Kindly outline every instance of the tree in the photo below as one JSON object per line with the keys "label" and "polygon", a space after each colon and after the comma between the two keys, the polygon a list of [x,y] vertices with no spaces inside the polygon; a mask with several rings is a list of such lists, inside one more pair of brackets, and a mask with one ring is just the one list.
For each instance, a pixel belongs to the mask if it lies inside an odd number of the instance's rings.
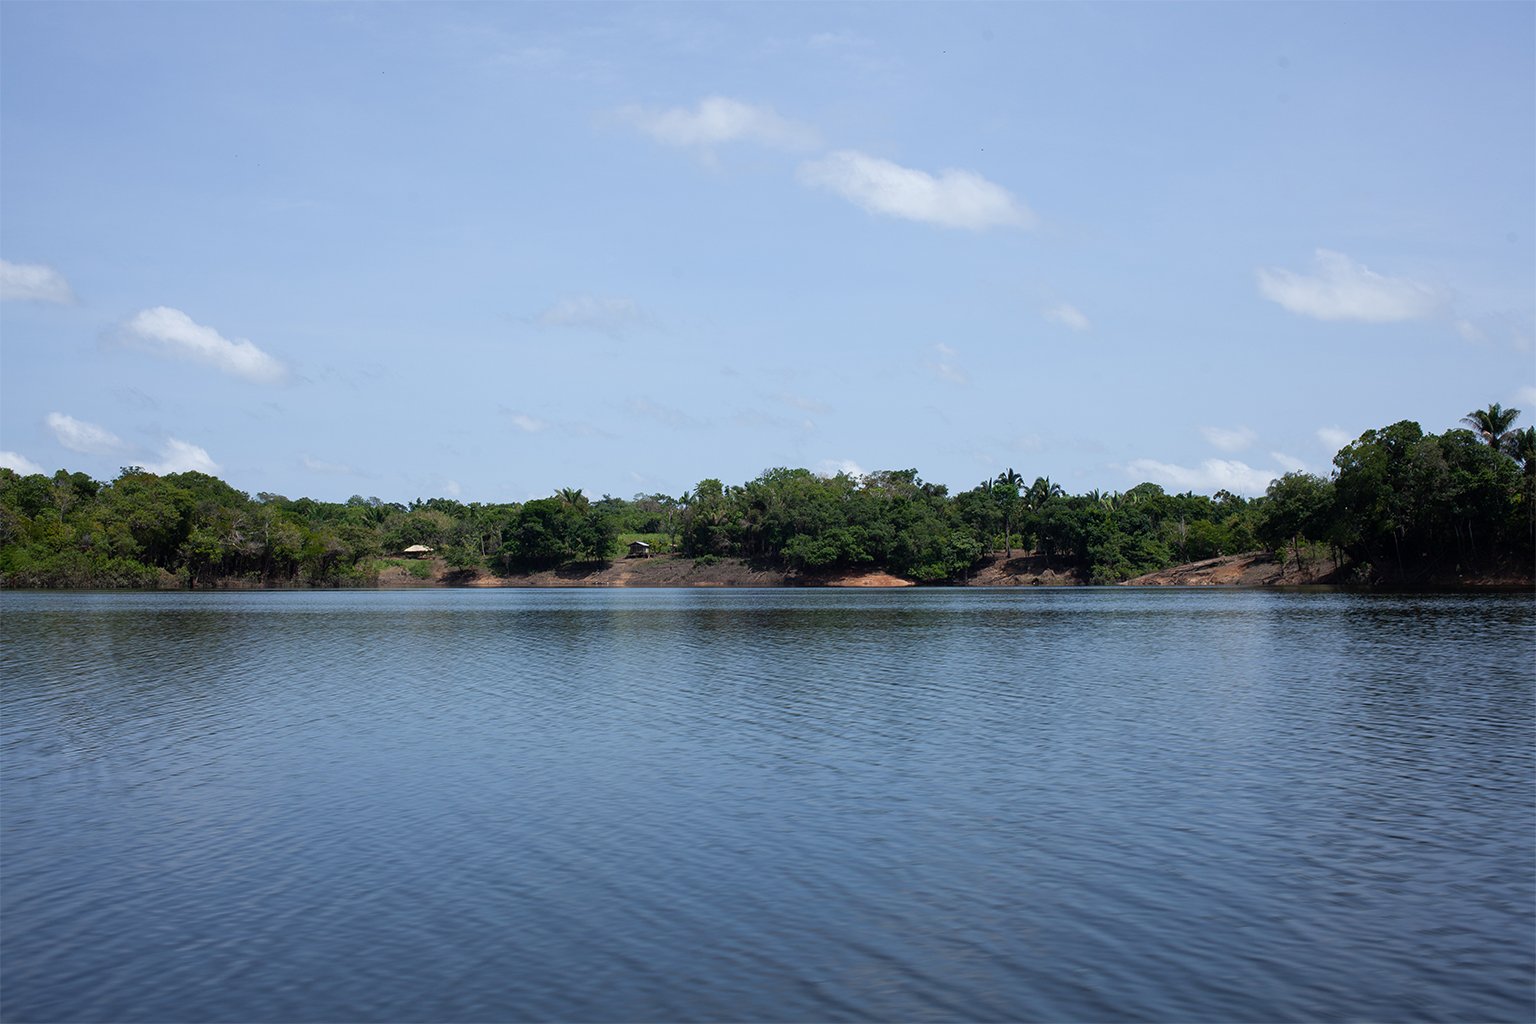
{"label": "tree", "polygon": [[1266,492],[1266,500],[1262,507],[1257,532],[1259,539],[1277,551],[1289,540],[1298,566],[1302,561],[1300,543],[1301,539],[1320,540],[1327,536],[1332,519],[1335,487],[1330,481],[1311,474],[1291,472],[1272,482]]}
{"label": "tree", "polygon": [[1001,509],[1004,529],[1005,557],[1011,559],[1012,529],[1018,509],[1020,493],[1023,477],[1010,467],[993,481],[991,494]]}
{"label": "tree", "polygon": [[1525,475],[1529,477],[1536,476],[1536,427],[1527,427],[1522,430],[1512,430],[1504,437],[1503,450],[1521,465]]}
{"label": "tree", "polygon": [[1488,444],[1494,448],[1502,450],[1507,435],[1511,433],[1512,424],[1522,414],[1520,409],[1505,409],[1498,403],[1491,403],[1486,410],[1474,410],[1460,420],[1470,427]]}

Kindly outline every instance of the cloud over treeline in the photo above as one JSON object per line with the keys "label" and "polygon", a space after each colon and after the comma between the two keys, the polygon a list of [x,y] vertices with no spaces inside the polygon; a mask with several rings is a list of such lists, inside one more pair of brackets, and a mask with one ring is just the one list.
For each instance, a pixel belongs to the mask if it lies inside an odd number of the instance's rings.
{"label": "cloud over treeline", "polygon": [[1434,315],[1443,304],[1443,295],[1432,286],[1405,278],[1388,277],[1373,271],[1342,253],[1320,248],[1315,251],[1312,273],[1305,274],[1281,268],[1262,268],[1257,271],[1258,288],[1263,296],[1293,313],[1327,321],[1351,321],[1383,323],[1420,319]]}
{"label": "cloud over treeline", "polygon": [[175,308],[160,306],[140,311],[125,325],[130,339],[157,354],[199,363],[256,383],[277,383],[285,380],[289,372],[284,364],[248,340],[225,338],[214,328],[196,323],[189,315]]}

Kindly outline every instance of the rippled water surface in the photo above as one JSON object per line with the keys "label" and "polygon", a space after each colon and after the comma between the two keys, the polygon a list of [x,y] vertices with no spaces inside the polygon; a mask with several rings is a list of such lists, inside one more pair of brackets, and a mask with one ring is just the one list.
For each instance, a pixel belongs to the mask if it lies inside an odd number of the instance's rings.
{"label": "rippled water surface", "polygon": [[1419,596],[1197,591],[547,591],[1,595],[0,1010],[7,1021],[670,1020],[1532,1020],[1536,926],[1536,728],[1533,711],[1536,604],[1528,594]]}

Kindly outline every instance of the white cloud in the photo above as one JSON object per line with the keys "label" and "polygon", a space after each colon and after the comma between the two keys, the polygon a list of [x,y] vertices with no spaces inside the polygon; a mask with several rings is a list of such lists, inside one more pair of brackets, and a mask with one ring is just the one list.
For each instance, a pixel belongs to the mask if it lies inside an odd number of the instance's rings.
{"label": "white cloud", "polygon": [[816,49],[851,46],[860,47],[872,45],[868,39],[849,32],[829,32],[814,33],[808,40],[808,44],[811,48]]}
{"label": "white cloud", "polygon": [[1282,452],[1273,451],[1269,454],[1281,468],[1287,472],[1307,472],[1307,464],[1302,460]]}
{"label": "white cloud", "polygon": [[1199,430],[1210,444],[1224,452],[1236,452],[1245,449],[1251,445],[1257,436],[1248,427],[1226,428],[1203,426]]}
{"label": "white cloud", "polygon": [[0,301],[33,301],[66,304],[74,302],[74,296],[68,283],[62,274],[50,267],[39,264],[18,264],[0,259]]}
{"label": "white cloud", "polygon": [[1271,481],[1282,474],[1277,470],[1253,468],[1238,460],[1205,459],[1196,469],[1149,459],[1135,459],[1125,467],[1126,473],[1139,481],[1151,481],[1176,491],[1194,491],[1208,493],[1223,489],[1242,495],[1252,496],[1264,493]]}
{"label": "white cloud", "polygon": [[130,334],[161,354],[202,363],[224,372],[258,383],[276,383],[287,377],[287,369],[282,363],[247,340],[228,340],[212,328],[195,323],[185,312],[162,306],[141,311],[126,325]]}
{"label": "white cloud", "polygon": [[1308,276],[1281,268],[1262,268],[1257,271],[1258,286],[1262,295],[1293,313],[1329,321],[1348,320],[1381,323],[1420,319],[1433,315],[1441,305],[1443,296],[1431,286],[1404,278],[1392,278],[1374,272],[1344,254],[1319,248],[1314,255],[1314,275]]}
{"label": "white cloud", "polygon": [[0,467],[6,467],[24,476],[44,473],[42,467],[16,452],[5,450],[0,450]]}
{"label": "white cloud", "polygon": [[819,462],[817,468],[818,474],[824,477],[834,477],[841,473],[856,479],[866,476],[866,472],[855,461],[844,459],[824,459]]}
{"label": "white cloud", "polygon": [[1531,420],[1536,420],[1536,386],[1523,386],[1516,392],[1515,401],[1520,404],[1516,407],[1521,409],[1525,417]]}
{"label": "white cloud", "polygon": [[1470,321],[1465,319],[1456,320],[1453,326],[1460,338],[1469,343],[1480,343],[1486,340],[1484,332]]}
{"label": "white cloud", "polygon": [[1043,316],[1049,321],[1063,325],[1076,332],[1088,332],[1091,328],[1091,322],[1081,311],[1070,305],[1064,304],[1044,312]]}
{"label": "white cloud", "polygon": [[442,490],[447,497],[458,497],[462,495],[462,487],[460,483],[452,479],[446,479],[442,486]]}
{"label": "white cloud", "polygon": [[549,425],[546,421],[541,420],[521,412],[509,414],[514,425],[524,432],[535,433],[546,430]]}
{"label": "white cloud", "polygon": [[1337,427],[1323,427],[1316,430],[1316,435],[1323,444],[1332,452],[1336,452],[1355,440],[1355,436]]}
{"label": "white cloud", "polygon": [[303,466],[309,471],[325,475],[348,476],[357,475],[351,467],[347,465],[328,462],[314,458],[308,455],[303,455],[301,461]]}
{"label": "white cloud", "polygon": [[840,150],[820,159],[803,163],[798,171],[802,184],[832,191],[869,212],[947,227],[981,230],[994,227],[1033,227],[1036,215],[1004,188],[972,172],[948,168],[935,176],[854,150]]}
{"label": "white cloud", "polygon": [[161,461],[143,467],[156,475],[195,471],[212,475],[219,471],[219,465],[213,461],[206,450],[190,443],[173,438],[168,438],[161,448]]}
{"label": "white cloud", "polygon": [[627,298],[579,295],[565,298],[538,314],[534,321],[542,327],[585,329],[616,335],[628,328],[648,325],[648,318],[633,301]]}
{"label": "white cloud", "polygon": [[62,413],[50,412],[44,421],[62,446],[72,451],[85,454],[111,454],[124,451],[127,447],[120,438],[100,426],[79,420]]}
{"label": "white cloud", "polygon": [[782,117],[769,106],[750,104],[724,97],[715,96],[702,99],[695,109],[673,108],[658,111],[639,107],[627,107],[619,111],[619,116],[657,141],[670,145],[707,151],[720,143],[748,141],[773,148],[791,150],[814,148],[818,143],[816,132],[807,126]]}

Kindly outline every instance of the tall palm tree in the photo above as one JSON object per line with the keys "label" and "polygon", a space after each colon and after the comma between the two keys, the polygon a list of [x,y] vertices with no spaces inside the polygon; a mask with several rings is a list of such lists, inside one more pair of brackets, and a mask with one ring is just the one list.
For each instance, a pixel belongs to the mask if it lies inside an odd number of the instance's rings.
{"label": "tall palm tree", "polygon": [[1462,422],[1467,424],[1491,446],[1500,450],[1507,435],[1511,433],[1512,424],[1522,414],[1520,409],[1505,409],[1498,403],[1493,403],[1485,410],[1474,410],[1462,418]]}
{"label": "tall palm tree", "polygon": [[583,510],[590,504],[580,488],[561,488],[556,495],[563,505]]}
{"label": "tall palm tree", "polygon": [[1510,430],[1504,440],[1504,451],[1519,462],[1527,476],[1536,477],[1536,427],[1527,427],[1522,430]]}
{"label": "tall palm tree", "polygon": [[1030,487],[1027,495],[1028,503],[1032,509],[1038,509],[1042,507],[1053,497],[1064,494],[1063,488],[1046,477],[1038,477]]}
{"label": "tall palm tree", "polygon": [[1011,559],[1011,532],[1020,486],[1023,482],[1023,477],[1010,466],[1004,473],[1000,473],[995,480],[992,494],[1000,500],[1003,508],[1005,535],[1005,558]]}

